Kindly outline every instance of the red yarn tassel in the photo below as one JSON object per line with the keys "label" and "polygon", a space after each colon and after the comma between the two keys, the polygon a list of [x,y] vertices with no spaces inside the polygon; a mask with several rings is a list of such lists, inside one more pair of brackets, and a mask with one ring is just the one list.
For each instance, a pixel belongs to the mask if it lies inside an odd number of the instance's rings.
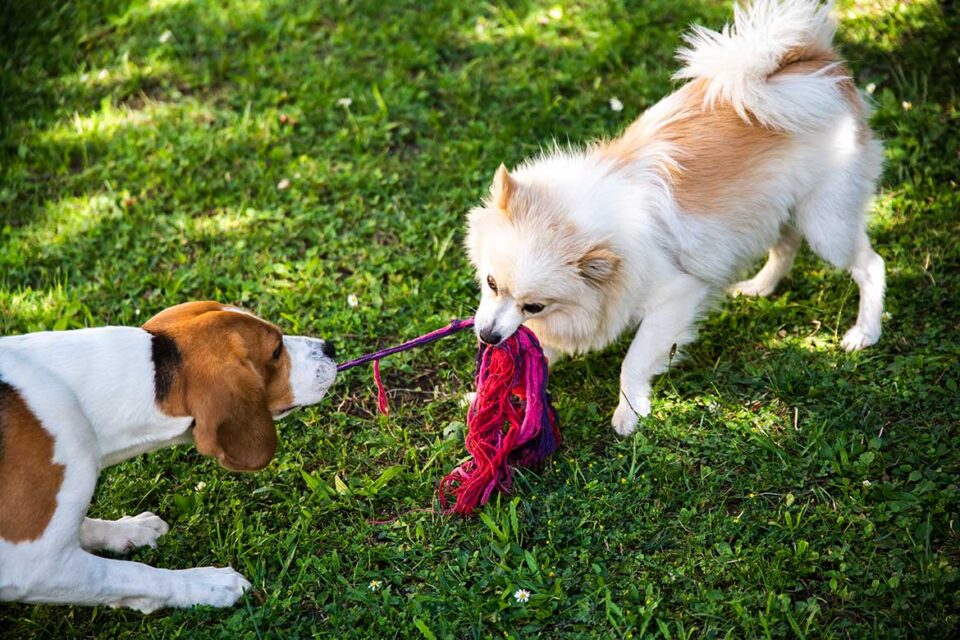
{"label": "red yarn tassel", "polygon": [[[441,481],[438,492],[444,510],[466,515],[488,501],[494,490],[509,492],[512,482],[512,466],[534,466],[544,461],[558,446],[560,437],[555,414],[547,390],[547,363],[536,337],[529,329],[522,327],[513,336],[495,348],[481,344],[476,375],[476,396],[468,411],[465,447],[472,458],[450,473]],[[455,505],[447,507],[447,491],[455,495]]]}
{"label": "red yarn tassel", "polygon": [[379,360],[375,360],[373,368],[374,370],[374,379],[378,392],[378,409],[382,415],[389,415],[390,412],[388,402],[386,390],[382,381],[380,371]]}

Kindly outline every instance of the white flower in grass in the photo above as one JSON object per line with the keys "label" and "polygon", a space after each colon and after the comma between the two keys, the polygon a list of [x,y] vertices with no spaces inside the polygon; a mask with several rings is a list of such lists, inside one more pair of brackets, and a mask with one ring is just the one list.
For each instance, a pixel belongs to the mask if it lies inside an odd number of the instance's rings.
{"label": "white flower in grass", "polygon": [[549,17],[554,20],[559,20],[563,18],[563,8],[560,6],[553,6],[548,12]]}
{"label": "white flower in grass", "polygon": [[901,105],[904,111],[908,111],[912,109],[913,106],[911,102],[904,100]]}
{"label": "white flower in grass", "polygon": [[518,589],[513,595],[514,599],[519,603],[524,603],[528,602],[531,595],[531,591],[524,589]]}
{"label": "white flower in grass", "polygon": [[165,30],[159,37],[158,39],[161,44],[163,44],[167,42],[171,39],[173,35],[170,30]]}
{"label": "white flower in grass", "polygon": [[196,484],[195,489],[195,490],[199,492],[206,488],[206,483],[203,481],[201,481]]}
{"label": "white flower in grass", "polygon": [[356,294],[350,293],[347,298],[348,306],[352,308],[356,308],[359,304],[359,300]]}
{"label": "white flower in grass", "polygon": [[866,479],[862,481],[862,485],[865,487],[870,487],[871,485],[872,484],[870,480]]}
{"label": "white flower in grass", "polygon": [[370,581],[368,588],[371,591],[375,591],[379,590],[382,586],[382,581],[375,579]]}
{"label": "white flower in grass", "polygon": [[871,82],[866,87],[866,92],[871,95],[875,92],[876,88],[876,84]]}
{"label": "white flower in grass", "polygon": [[278,190],[284,190],[290,187],[291,183],[289,179],[284,178],[278,182],[277,187]]}
{"label": "white flower in grass", "polygon": [[352,99],[348,97],[344,97],[337,100],[337,105],[344,108],[349,108],[352,104]]}
{"label": "white flower in grass", "polygon": [[616,97],[612,97],[609,101],[609,106],[611,110],[615,112],[619,112],[623,110],[624,106],[622,102]]}

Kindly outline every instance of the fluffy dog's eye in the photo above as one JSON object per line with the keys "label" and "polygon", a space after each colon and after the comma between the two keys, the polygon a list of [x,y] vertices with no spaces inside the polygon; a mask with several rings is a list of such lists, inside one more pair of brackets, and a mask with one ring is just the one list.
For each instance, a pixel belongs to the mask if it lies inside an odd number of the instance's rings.
{"label": "fluffy dog's eye", "polygon": [[281,342],[274,351],[271,357],[275,360],[279,359],[281,355],[283,348],[283,343]]}
{"label": "fluffy dog's eye", "polygon": [[486,282],[490,289],[494,294],[498,294],[498,288],[496,282],[493,277],[488,275],[486,281]]}
{"label": "fluffy dog's eye", "polygon": [[544,309],[544,305],[539,303],[530,303],[523,305],[522,310],[526,313],[531,314],[535,314],[539,313]]}

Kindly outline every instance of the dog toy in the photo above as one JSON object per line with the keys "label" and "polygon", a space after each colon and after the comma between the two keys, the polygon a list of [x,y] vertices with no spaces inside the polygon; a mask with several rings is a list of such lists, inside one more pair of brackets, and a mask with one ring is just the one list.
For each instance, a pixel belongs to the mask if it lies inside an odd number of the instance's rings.
{"label": "dog toy", "polygon": [[[471,458],[445,476],[439,485],[438,495],[445,511],[466,515],[489,500],[494,490],[509,492],[512,482],[511,466],[534,466],[541,463],[556,450],[560,440],[556,414],[547,391],[548,372],[546,358],[534,333],[522,325],[515,334],[496,347],[481,343],[476,360],[476,393],[468,410],[465,446]],[[386,356],[425,345],[473,326],[474,319],[453,320],[450,325],[399,345],[378,351],[340,364],[337,371],[342,371],[374,361],[374,377],[378,390],[378,403],[381,413],[389,413],[386,394],[379,371],[379,360]],[[454,495],[454,504],[448,508],[448,494]]]}

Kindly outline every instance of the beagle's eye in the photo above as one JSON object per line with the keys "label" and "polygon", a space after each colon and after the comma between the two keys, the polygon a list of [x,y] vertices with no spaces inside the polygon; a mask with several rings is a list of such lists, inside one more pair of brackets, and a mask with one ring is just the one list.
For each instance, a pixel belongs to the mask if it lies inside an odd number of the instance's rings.
{"label": "beagle's eye", "polygon": [[283,343],[281,342],[276,348],[273,353],[272,355],[272,359],[277,361],[280,357],[282,353],[283,347]]}
{"label": "beagle's eye", "polygon": [[498,294],[498,289],[497,284],[492,276],[488,275],[486,279],[486,282],[491,291],[495,294]]}
{"label": "beagle's eye", "polygon": [[539,303],[529,303],[523,305],[522,310],[526,313],[531,314],[531,315],[540,313],[544,309],[544,305]]}

